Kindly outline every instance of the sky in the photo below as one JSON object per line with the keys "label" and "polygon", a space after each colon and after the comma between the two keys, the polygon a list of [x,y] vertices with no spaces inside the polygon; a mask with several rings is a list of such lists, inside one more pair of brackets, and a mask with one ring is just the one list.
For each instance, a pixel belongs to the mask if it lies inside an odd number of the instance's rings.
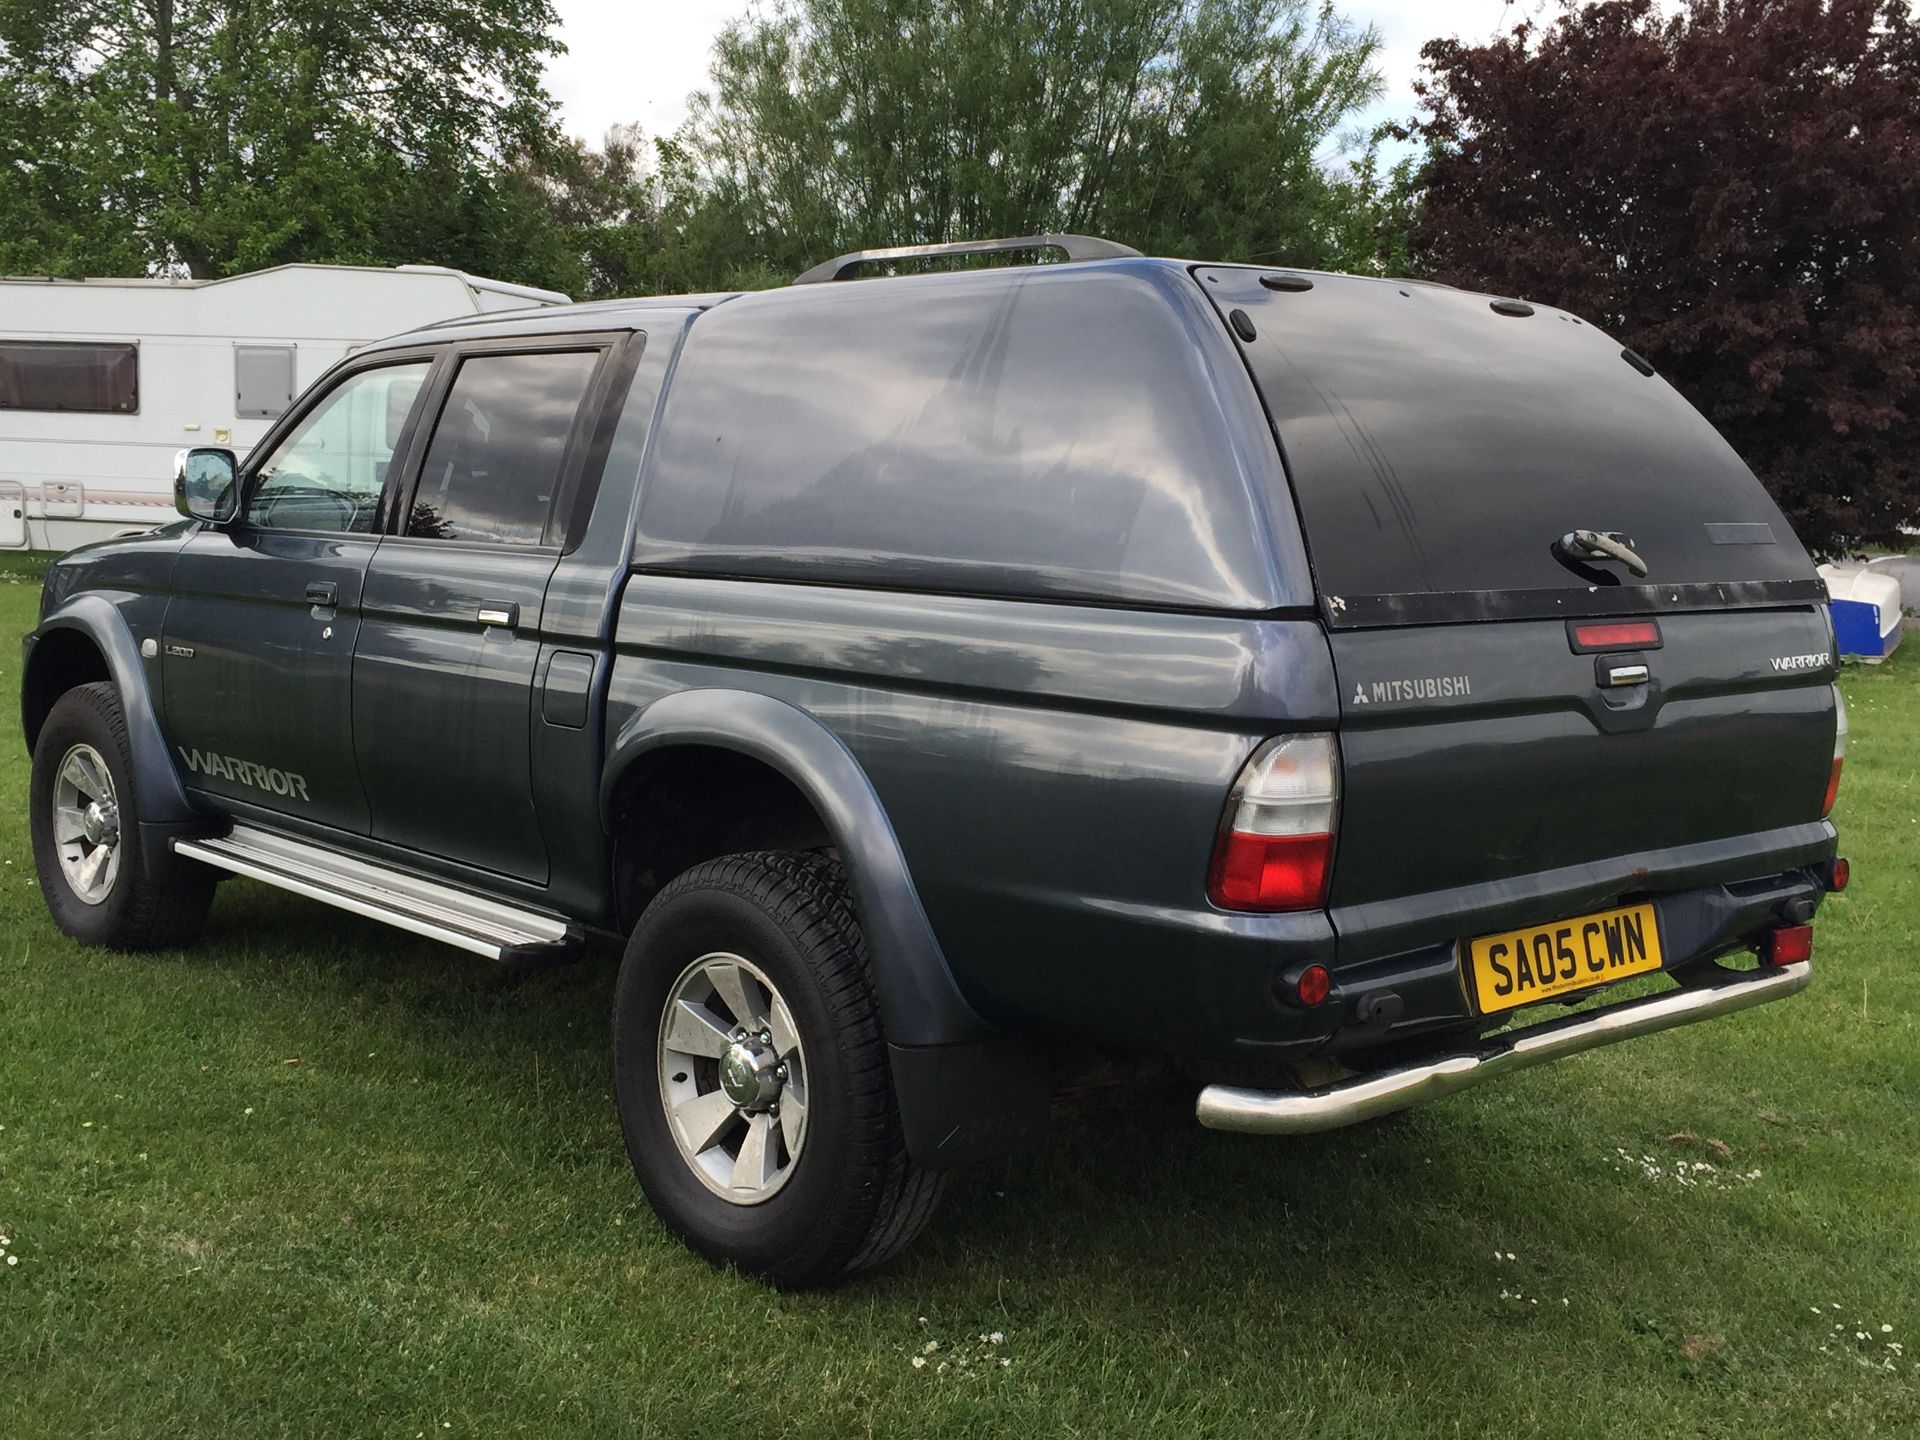
{"label": "sky", "polygon": [[[748,0],[555,0],[568,53],[548,66],[549,88],[560,103],[562,123],[571,133],[597,143],[612,124],[638,122],[649,136],[671,134],[686,116],[687,96],[707,83],[708,56],[713,39],[723,25],[745,11]],[[1375,25],[1383,42],[1377,60],[1386,88],[1384,96],[1359,120],[1366,125],[1411,114],[1414,108],[1412,87],[1422,43],[1445,34],[1483,41],[1546,6],[1547,0],[1372,0],[1349,0],[1339,8],[1355,23]]]}

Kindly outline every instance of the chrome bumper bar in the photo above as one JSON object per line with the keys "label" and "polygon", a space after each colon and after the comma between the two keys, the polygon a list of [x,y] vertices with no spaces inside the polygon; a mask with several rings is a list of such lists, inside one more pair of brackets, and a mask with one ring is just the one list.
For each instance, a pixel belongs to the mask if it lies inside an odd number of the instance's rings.
{"label": "chrome bumper bar", "polygon": [[1510,1073],[1621,1041],[1718,1017],[1790,996],[1805,988],[1812,977],[1809,963],[1803,962],[1772,969],[1766,968],[1710,986],[1675,990],[1489,1038],[1474,1050],[1399,1069],[1372,1074],[1309,1091],[1267,1091],[1215,1084],[1201,1090],[1196,1105],[1198,1121],[1208,1128],[1264,1134],[1296,1135],[1331,1130],[1447,1096]]}

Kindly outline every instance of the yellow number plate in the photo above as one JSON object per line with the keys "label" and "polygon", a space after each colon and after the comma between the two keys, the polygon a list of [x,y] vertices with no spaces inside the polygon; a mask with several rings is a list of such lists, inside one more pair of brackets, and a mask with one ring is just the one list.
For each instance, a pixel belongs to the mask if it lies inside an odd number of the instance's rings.
{"label": "yellow number plate", "polygon": [[1641,904],[1550,924],[1472,939],[1466,947],[1467,978],[1482,1013],[1502,1011],[1661,968],[1662,956],[1654,907]]}

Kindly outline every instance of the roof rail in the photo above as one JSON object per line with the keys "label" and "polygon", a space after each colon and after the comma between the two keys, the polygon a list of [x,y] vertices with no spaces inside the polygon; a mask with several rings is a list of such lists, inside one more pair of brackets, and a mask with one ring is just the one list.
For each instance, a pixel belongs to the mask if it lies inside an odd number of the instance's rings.
{"label": "roof rail", "polygon": [[796,278],[793,284],[807,284],[850,279],[867,263],[908,258],[955,256],[1048,249],[1062,250],[1069,261],[1139,257],[1141,252],[1129,246],[1103,238],[1073,234],[1050,234],[871,249],[846,253],[812,267]]}

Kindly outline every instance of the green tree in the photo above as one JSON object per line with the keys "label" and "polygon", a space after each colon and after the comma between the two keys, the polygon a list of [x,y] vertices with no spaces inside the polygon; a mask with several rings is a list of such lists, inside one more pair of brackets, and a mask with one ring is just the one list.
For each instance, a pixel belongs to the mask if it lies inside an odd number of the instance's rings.
{"label": "green tree", "polygon": [[520,233],[532,249],[495,267],[525,278],[527,269],[560,263],[541,224],[526,226],[525,195],[512,184],[505,157],[549,142],[552,107],[539,82],[542,61],[559,49],[546,0],[7,0],[0,7],[0,269],[64,274],[137,272],[161,266],[207,276],[295,260],[391,262],[424,259],[460,264]]}
{"label": "green tree", "polygon": [[[725,266],[784,272],[838,248],[1068,229],[1105,233],[1154,252],[1364,268],[1377,252],[1371,142],[1356,169],[1338,161],[1342,125],[1380,90],[1372,60],[1378,37],[1344,22],[1329,5],[1297,0],[783,0],[728,27],[715,46],[712,93],[702,97],[670,151],[691,177],[700,205],[681,216],[676,238]],[[701,228],[715,214],[725,226]]]}

